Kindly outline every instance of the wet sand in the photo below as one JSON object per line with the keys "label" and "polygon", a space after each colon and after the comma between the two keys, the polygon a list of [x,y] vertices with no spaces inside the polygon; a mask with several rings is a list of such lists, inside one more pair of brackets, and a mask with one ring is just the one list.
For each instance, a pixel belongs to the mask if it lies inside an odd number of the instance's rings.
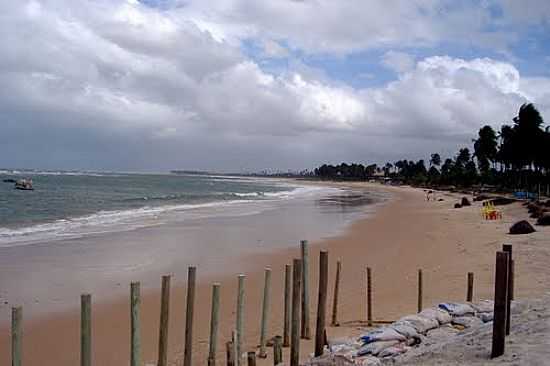
{"label": "wet sand", "polygon": [[[521,252],[530,245],[536,247],[544,238],[544,231],[531,238],[511,238],[505,234],[510,221],[525,213],[517,206],[506,208],[503,222],[481,221],[478,205],[457,210],[450,208],[457,199],[445,194],[443,202],[426,202],[424,192],[412,188],[375,187],[392,193],[392,200],[377,210],[375,215],[357,221],[342,235],[312,243],[310,255],[311,261],[311,328],[313,333],[316,304],[318,252],[323,248],[329,251],[330,271],[329,304],[331,300],[336,259],[342,259],[343,267],[340,295],[339,319],[342,323],[365,319],[365,267],[372,266],[374,281],[374,319],[392,320],[403,314],[413,313],[416,308],[416,272],[422,267],[424,275],[424,305],[444,300],[463,300],[465,295],[466,272],[475,271],[475,298],[492,297],[494,253],[505,242],[517,242],[517,296],[534,296],[547,288],[543,280],[535,280],[548,271],[542,258]],[[284,266],[300,254],[297,243],[293,248],[281,248],[266,255],[262,250],[243,256],[227,254],[231,259],[233,274],[203,276],[199,265],[193,354],[194,364],[205,364],[208,340],[211,282],[216,281],[221,283],[221,305],[218,355],[219,363],[224,357],[224,344],[228,340],[235,321],[237,274],[246,273],[245,316],[245,351],[254,349],[258,343],[263,279],[263,269],[267,266],[272,267],[272,302],[269,323],[269,335],[282,334],[283,286]],[[77,364],[79,359],[79,312],[71,309],[25,323],[24,336],[24,361],[26,365],[64,366]],[[93,336],[94,364],[110,366],[127,364],[129,352],[129,304],[127,298],[118,298],[106,301],[94,297],[93,320]],[[169,351],[172,362],[181,359],[183,346],[186,268],[182,268],[172,280]],[[145,286],[142,304],[142,326],[143,360],[147,363],[155,364],[158,334],[159,310],[158,287]],[[0,331],[0,365],[9,364],[9,332],[3,327]],[[329,337],[348,333],[351,327],[328,328]],[[302,356],[306,356],[311,349],[311,342],[303,341]],[[129,284],[120,283],[121,291],[129,291]],[[225,266],[223,259],[213,266]],[[79,300],[77,296],[73,304],[77,308]],[[160,286],[160,272],[157,278]]]}

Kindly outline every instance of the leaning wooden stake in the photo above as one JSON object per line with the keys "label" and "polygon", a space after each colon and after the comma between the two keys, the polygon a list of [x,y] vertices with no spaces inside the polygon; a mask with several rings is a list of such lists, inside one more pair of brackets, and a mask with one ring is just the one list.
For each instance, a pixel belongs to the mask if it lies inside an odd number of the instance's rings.
{"label": "leaning wooden stake", "polygon": [[467,292],[466,301],[468,302],[472,302],[473,298],[473,291],[474,277],[474,273],[472,272],[468,272],[467,279]]}
{"label": "leaning wooden stake", "polygon": [[328,251],[321,251],[319,259],[319,279],[318,298],[318,302],[316,324],[315,347],[315,356],[320,356],[323,354],[324,344],[326,312],[326,308],[328,284]]}
{"label": "leaning wooden stake", "polygon": [[185,337],[184,360],[183,366],[192,366],[192,353],[193,331],[194,307],[195,300],[196,278],[196,267],[190,266],[188,269],[187,292],[186,307],[186,316]]}
{"label": "leaning wooden stake", "polygon": [[91,317],[91,294],[82,294],[81,297],[81,353],[80,357],[81,361],[81,366],[91,366],[92,362],[92,340]]}
{"label": "leaning wooden stake", "polygon": [[212,287],[212,298],[211,315],[210,328],[209,345],[208,366],[216,366],[217,337],[218,333],[219,313],[220,289],[220,283],[214,283]]}
{"label": "leaning wooden stake", "polygon": [[171,276],[167,275],[162,276],[161,303],[160,322],[159,330],[158,359],[157,366],[167,366],[168,336],[169,316],[170,294],[170,282]]}
{"label": "leaning wooden stake", "polygon": [[301,319],[301,338],[310,340],[311,336],[309,314],[309,246],[307,240],[302,240],[301,243],[302,272],[302,289],[301,291],[302,295],[301,310],[302,308]]}
{"label": "leaning wooden stake", "polygon": [[291,296],[292,266],[287,264],[285,267],[285,277],[284,300],[284,318],[283,341],[283,347],[290,347],[290,322]]}
{"label": "leaning wooden stake", "polygon": [[140,326],[140,306],[141,302],[140,293],[140,282],[131,282],[130,301],[131,327],[131,334],[130,338],[131,348],[130,366],[141,366],[141,349]]}
{"label": "leaning wooden stake", "polygon": [[417,306],[418,312],[421,312],[423,307],[423,286],[422,269],[418,269],[418,301]]}
{"label": "leaning wooden stake", "polygon": [[299,259],[293,259],[293,278],[292,301],[291,337],[291,345],[290,366],[299,366],[299,357],[300,349],[299,351],[300,341],[300,306],[302,271],[302,261]]}
{"label": "leaning wooden stake", "polygon": [[22,307],[13,307],[12,310],[11,336],[11,346],[12,366],[22,366]]}
{"label": "leaning wooden stake", "polygon": [[250,366],[256,366],[256,353],[253,351],[249,351],[247,354],[247,365]]}
{"label": "leaning wooden stake", "polygon": [[232,331],[231,346],[232,349],[231,352],[233,356],[232,359],[232,364],[230,365],[228,361],[228,366],[235,366],[237,365],[237,357],[236,338],[237,338],[236,334],[236,330],[234,330]]}
{"label": "leaning wooden stake", "polygon": [[508,244],[503,244],[503,251],[508,253],[508,265],[507,294],[508,294],[507,298],[506,327],[506,335],[510,335],[510,328],[511,306],[511,301],[513,297],[513,270],[512,268],[513,264],[512,245]]}
{"label": "leaning wooden stake", "polygon": [[506,252],[497,252],[496,259],[494,302],[493,332],[492,339],[492,346],[491,359],[500,356],[504,353],[505,345],[507,298],[508,286],[508,266],[509,254]]}
{"label": "leaning wooden stake", "polygon": [[371,268],[367,266],[367,323],[368,327],[373,325],[372,312],[372,279]]}
{"label": "leaning wooden stake", "polygon": [[234,346],[233,341],[229,341],[227,342],[226,343],[226,348],[227,362],[227,366],[235,366],[235,361]]}
{"label": "leaning wooden stake", "polygon": [[278,335],[274,337],[273,342],[273,358],[274,366],[276,366],[283,362],[282,349],[282,337]]}
{"label": "leaning wooden stake", "polygon": [[260,345],[259,358],[266,358],[267,356],[266,348],[267,336],[267,319],[269,311],[271,286],[271,271],[270,267],[265,269],[265,274],[264,289],[262,305],[261,325],[260,334]]}
{"label": "leaning wooden stake", "polygon": [[245,275],[241,273],[238,277],[237,303],[236,316],[236,365],[240,366],[242,362],[242,348],[243,330],[244,308],[244,285]]}
{"label": "leaning wooden stake", "polygon": [[340,280],[341,266],[341,262],[337,261],[336,275],[335,280],[333,299],[332,316],[331,326],[338,326],[337,316],[338,304],[339,286]]}

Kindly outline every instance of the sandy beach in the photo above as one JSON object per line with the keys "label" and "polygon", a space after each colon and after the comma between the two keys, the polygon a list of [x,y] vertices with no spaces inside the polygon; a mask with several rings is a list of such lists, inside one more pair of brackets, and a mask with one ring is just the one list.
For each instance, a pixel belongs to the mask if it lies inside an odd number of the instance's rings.
{"label": "sandy beach", "polygon": [[[339,320],[342,324],[365,319],[365,267],[372,267],[374,291],[374,319],[395,320],[398,316],[414,312],[416,308],[416,272],[421,267],[424,275],[424,306],[444,300],[464,300],[467,271],[475,272],[474,298],[491,298],[493,289],[494,252],[504,243],[513,243],[516,261],[516,293],[518,298],[537,297],[547,289],[545,280],[550,272],[546,264],[550,254],[542,245],[548,229],[542,229],[532,235],[513,237],[507,235],[508,225],[517,218],[526,218],[526,212],[518,203],[504,207],[504,219],[500,221],[482,221],[478,204],[460,209],[451,208],[459,195],[439,194],[444,201],[426,201],[424,192],[420,189],[384,187],[377,185],[368,188],[390,193],[392,198],[372,215],[354,222],[342,235],[310,243],[311,270],[311,327],[313,331],[316,306],[318,252],[322,249],[329,250],[329,304],[332,300],[332,290],[336,259],[342,260],[343,266],[340,294]],[[284,266],[300,255],[297,242],[295,248],[282,248],[267,255],[260,251],[240,257],[230,257],[235,274],[202,276],[199,265],[193,353],[194,364],[205,364],[207,354],[211,288],[212,281],[221,283],[221,304],[218,361],[224,359],[224,348],[235,322],[237,274],[246,273],[245,316],[245,351],[254,349],[259,341],[260,310],[264,267],[272,268],[272,300],[268,335],[282,334]],[[24,365],[75,365],[79,358],[79,325],[78,298],[75,298],[75,309],[26,322],[24,329]],[[93,319],[93,338],[94,364],[107,366],[127,364],[129,355],[129,303],[127,297],[103,301],[98,293],[94,298]],[[172,278],[169,348],[170,358],[174,363],[181,359],[183,352],[185,280],[186,267]],[[144,291],[142,303],[142,327],[143,359],[146,364],[154,364],[156,360],[159,316],[159,292],[151,287]],[[10,344],[8,328],[0,329],[0,365],[8,364]],[[328,329],[329,337],[352,332],[354,327],[342,327]],[[311,349],[311,342],[303,341],[302,357],[306,357]],[[129,283],[120,283],[121,288],[129,288]],[[366,187],[361,182],[352,187]],[[223,260],[213,265],[224,266]]]}

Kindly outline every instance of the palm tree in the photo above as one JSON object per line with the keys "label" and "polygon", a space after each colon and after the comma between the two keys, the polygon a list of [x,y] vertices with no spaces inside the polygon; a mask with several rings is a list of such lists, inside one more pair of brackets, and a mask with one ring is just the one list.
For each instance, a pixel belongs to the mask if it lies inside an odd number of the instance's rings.
{"label": "palm tree", "polygon": [[495,132],[491,126],[486,125],[479,130],[478,135],[479,136],[477,140],[474,140],[474,155],[477,159],[480,170],[482,173],[486,174],[489,172],[490,164],[494,162],[497,154],[497,136]]}
{"label": "palm tree", "polygon": [[441,162],[441,158],[439,154],[438,153],[434,153],[430,155],[432,156],[431,157],[429,162],[430,166],[430,167],[435,166],[440,166]]}

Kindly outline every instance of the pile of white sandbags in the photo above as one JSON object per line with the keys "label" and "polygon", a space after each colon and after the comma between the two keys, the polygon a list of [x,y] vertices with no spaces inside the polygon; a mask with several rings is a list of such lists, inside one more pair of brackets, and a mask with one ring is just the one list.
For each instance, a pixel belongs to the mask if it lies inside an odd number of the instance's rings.
{"label": "pile of white sandbags", "polygon": [[329,347],[323,356],[311,359],[306,365],[311,366],[363,365],[367,366],[381,365],[383,361],[391,359],[409,350],[416,345],[423,343],[433,343],[447,339],[458,334],[466,329],[477,327],[493,319],[494,302],[489,300],[484,300],[476,303],[441,303],[436,307],[424,309],[420,313],[403,317],[390,325],[370,330],[356,339],[335,340],[329,341]]}

